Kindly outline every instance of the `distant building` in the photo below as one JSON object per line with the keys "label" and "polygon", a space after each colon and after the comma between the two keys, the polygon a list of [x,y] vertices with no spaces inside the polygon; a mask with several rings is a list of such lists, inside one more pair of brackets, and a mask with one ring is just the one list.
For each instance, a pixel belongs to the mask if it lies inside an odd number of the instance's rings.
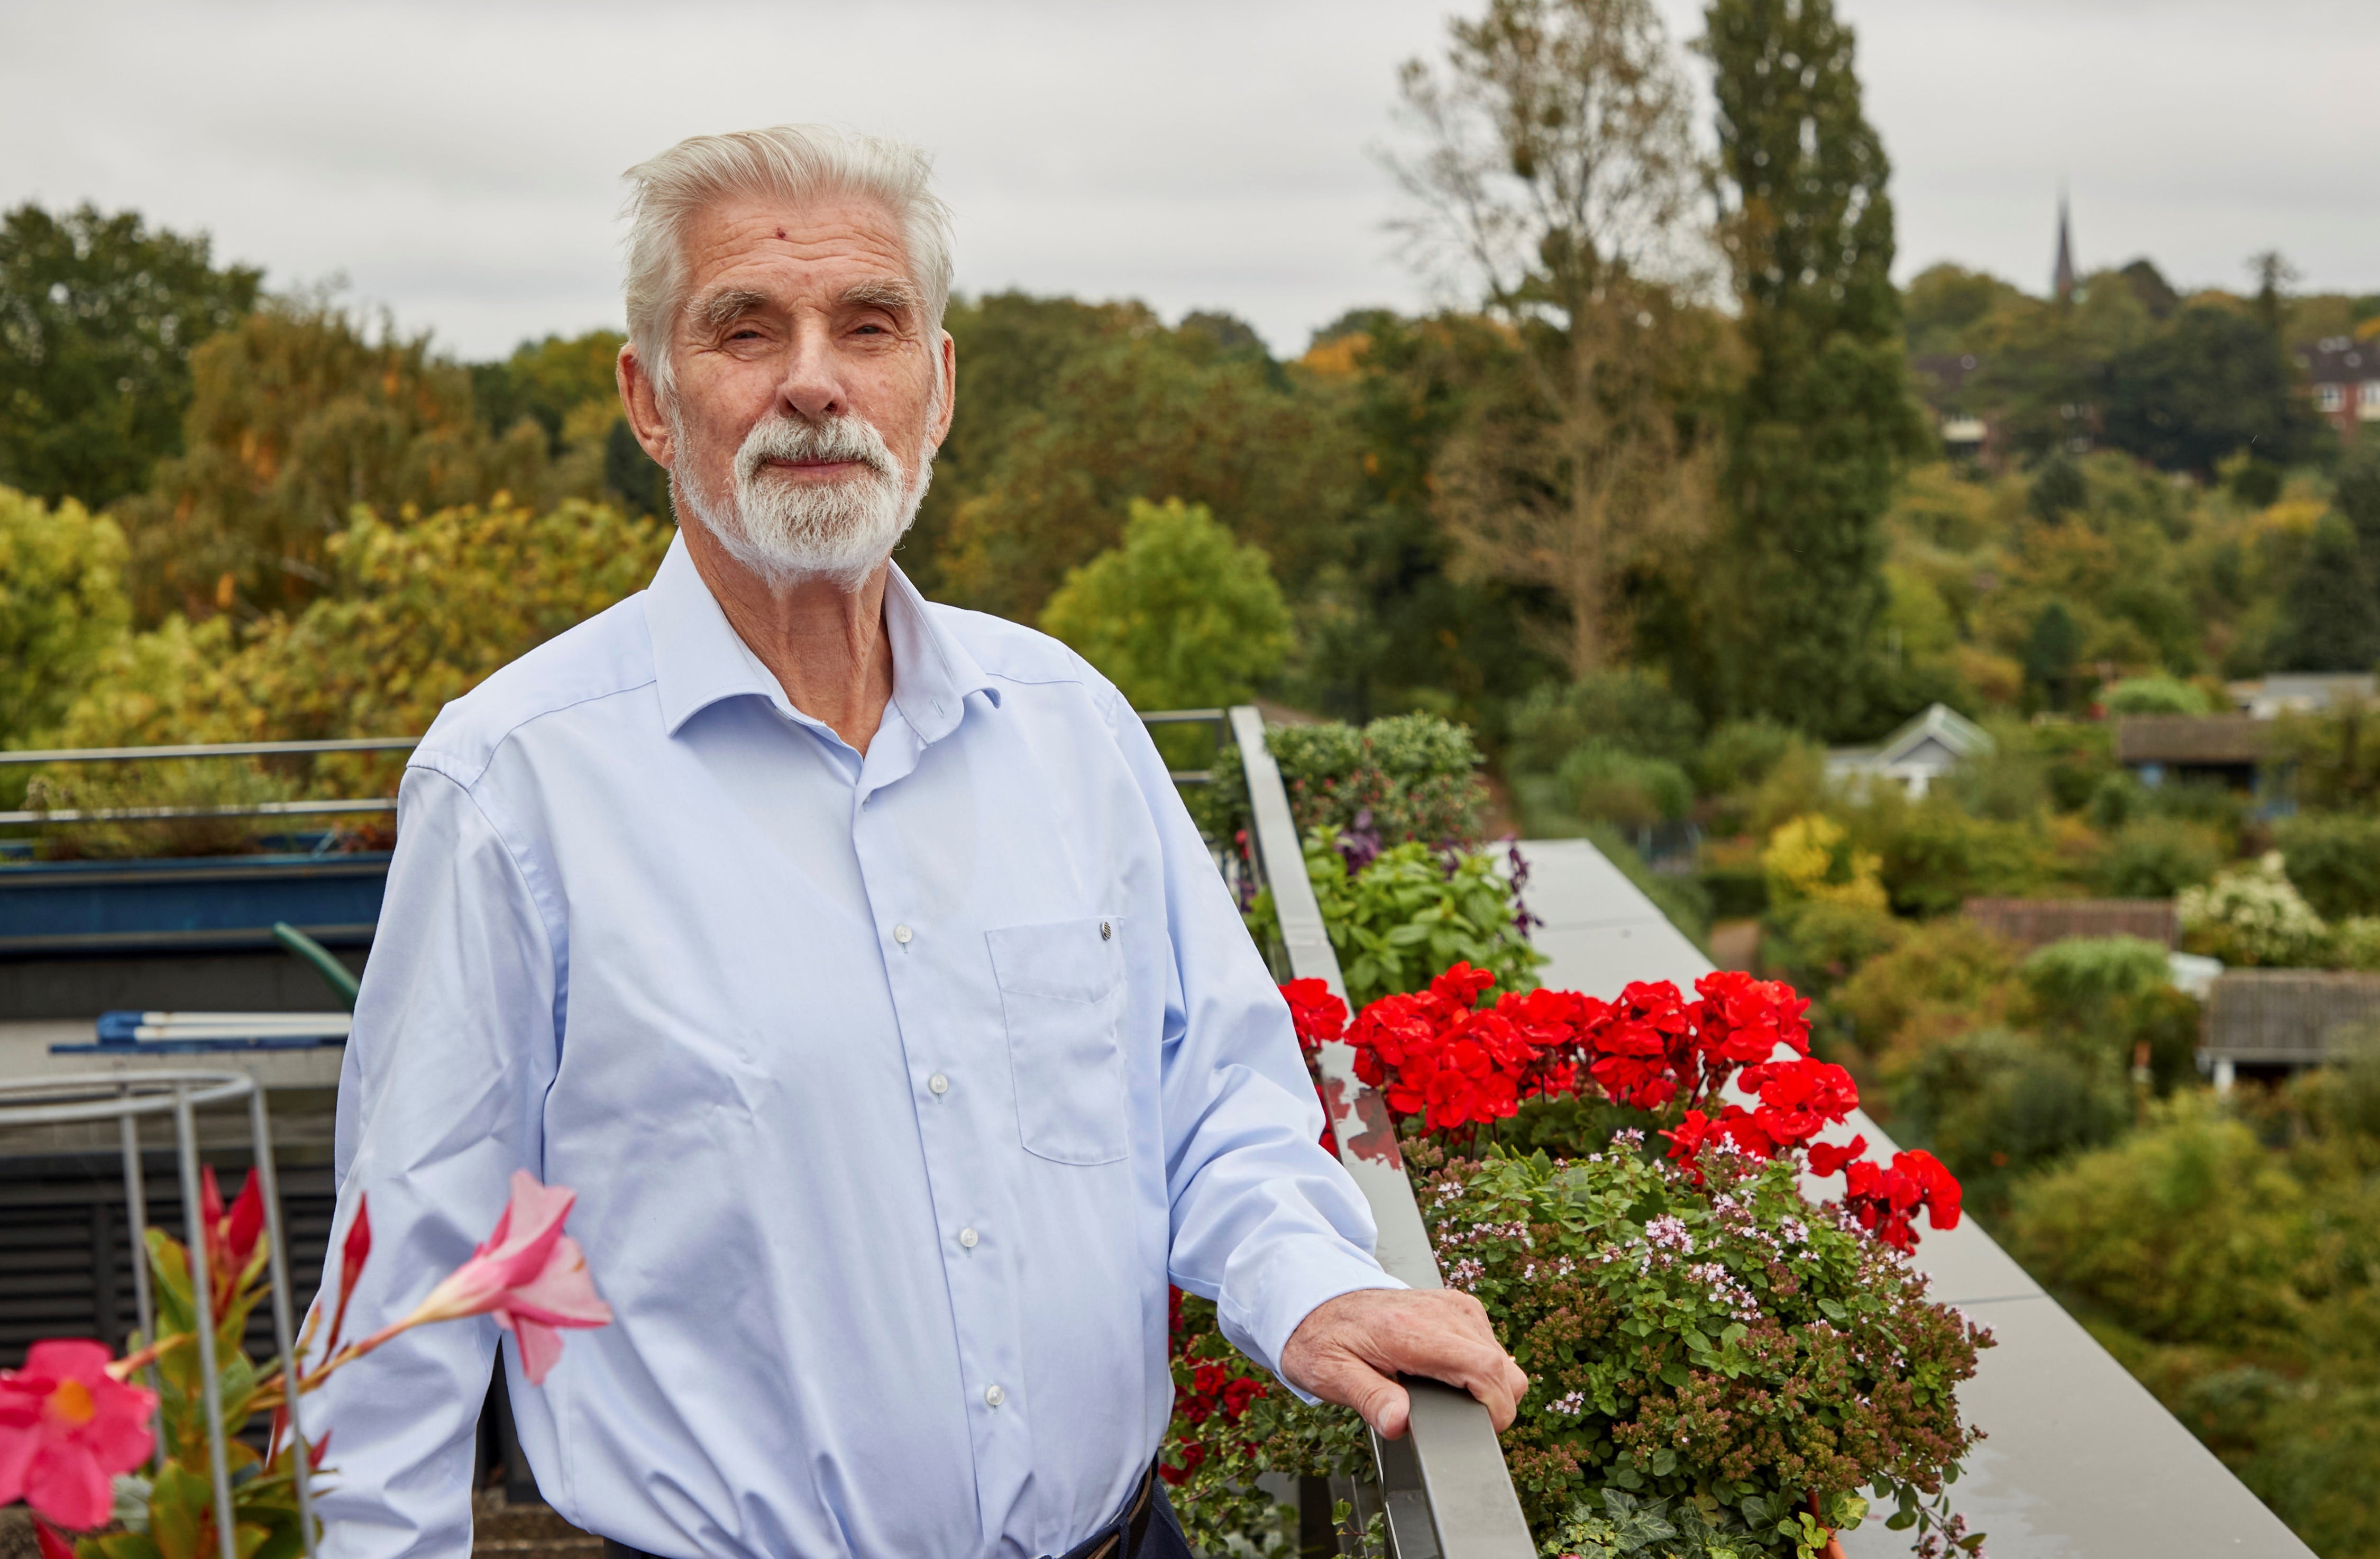
{"label": "distant building", "polygon": [[2236,1067],[2293,1068],[2342,1059],[2380,1038],[2380,975],[2298,969],[2232,969],[2215,980],[2203,1015],[2200,1055],[2224,1086]]}
{"label": "distant building", "polygon": [[2221,715],[2165,715],[2122,716],[2116,721],[2115,751],[2116,760],[2151,788],[2171,781],[2214,781],[2237,791],[2259,790],[2269,724],[2250,713]]}
{"label": "distant building", "polygon": [[2380,340],[2365,341],[2341,335],[2295,347],[2292,356],[2305,381],[2315,409],[2335,427],[2343,442],[2353,442],[2362,424],[2380,422]]}
{"label": "distant building", "polygon": [[1995,744],[1989,733],[1938,701],[1872,749],[1838,749],[1828,753],[1827,769],[1830,779],[1879,777],[1900,784],[1912,797],[1924,797],[1932,783],[1967,759],[1991,752]]}
{"label": "distant building", "polygon": [[1994,452],[1994,428],[1989,420],[1970,409],[1965,391],[1968,382],[1982,367],[1976,355],[1971,354],[1927,354],[1912,357],[1909,365],[1913,386],[1934,415],[1937,432],[1947,454],[1955,458],[1986,460]]}
{"label": "distant building", "polygon": [[2272,720],[2283,713],[2319,713],[2345,701],[2370,701],[2380,695],[2380,678],[2370,673],[2298,673],[2269,675],[2261,679],[2228,683],[2226,691],[2236,709],[2259,720]]}

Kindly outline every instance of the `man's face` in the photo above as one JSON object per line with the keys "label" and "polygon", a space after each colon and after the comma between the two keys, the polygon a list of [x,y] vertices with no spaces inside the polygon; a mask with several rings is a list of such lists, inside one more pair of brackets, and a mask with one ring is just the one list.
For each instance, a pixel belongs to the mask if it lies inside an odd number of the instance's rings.
{"label": "man's face", "polygon": [[950,424],[953,365],[948,340],[926,320],[897,221],[872,201],[839,201],[807,206],[740,197],[713,205],[687,225],[688,302],[673,325],[675,403],[667,413],[653,406],[649,376],[625,353],[622,379],[639,436],[731,551],[766,568],[771,557],[834,556],[844,530],[880,535],[888,503],[899,512],[881,545],[887,551],[921,494],[926,467]]}

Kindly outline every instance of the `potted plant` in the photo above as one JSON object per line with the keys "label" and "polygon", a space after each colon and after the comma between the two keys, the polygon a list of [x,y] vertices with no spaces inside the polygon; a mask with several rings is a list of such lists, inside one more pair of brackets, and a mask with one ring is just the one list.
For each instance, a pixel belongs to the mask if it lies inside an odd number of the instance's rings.
{"label": "potted plant", "polygon": [[[564,1224],[575,1194],[516,1171],[510,1201],[489,1237],[410,1314],[370,1336],[342,1342],[346,1303],[371,1248],[368,1208],[360,1201],[343,1243],[338,1300],[317,1349],[318,1305],[298,1346],[299,1379],[257,1366],[241,1348],[248,1315],[270,1294],[262,1200],[254,1175],[227,1207],[209,1168],[200,1178],[206,1285],[237,1548],[245,1559],[293,1559],[304,1548],[296,1458],[305,1455],[310,1474],[325,1474],[326,1429],[302,1446],[289,1431],[289,1399],[317,1390],[336,1370],[415,1326],[488,1313],[513,1334],[525,1376],[539,1384],[560,1356],[563,1330],[605,1325],[611,1319]],[[153,1227],[145,1235],[157,1304],[157,1334],[116,1359],[101,1342],[59,1338],[34,1344],[21,1370],[0,1372],[0,1507],[22,1500],[30,1507],[43,1559],[209,1559],[219,1552],[217,1507],[198,1342],[198,1304],[188,1248]],[[262,1453],[233,1436],[265,1413],[270,1422]]]}
{"label": "potted plant", "polygon": [[[1422,991],[1381,996],[1353,1019],[1318,980],[1283,987],[1308,1055],[1342,1041],[1391,1110],[1446,1282],[1476,1295],[1533,1382],[1504,1445],[1524,1511],[1547,1555],[1817,1555],[1837,1550],[1834,1534],[1868,1517],[1864,1489],[1885,1493],[1920,1553],[1981,1551],[1948,1502],[1947,1487],[1980,1433],[1960,1420],[1955,1395],[1990,1334],[1925,1296],[1925,1280],[1907,1258],[1923,1227],[1949,1228],[1960,1216],[1958,1182],[1926,1153],[1870,1160],[1865,1141],[1824,1142],[1858,1103],[1849,1074],[1810,1055],[1804,1002],[1784,985],[1726,972],[1705,977],[1690,997],[1667,982],[1631,985],[1614,1003],[1563,991],[1497,992],[1488,973],[1457,964]],[[1221,1539],[1220,1490],[1263,1471],[1347,1471],[1355,1458],[1326,1428],[1335,1415],[1239,1388],[1250,1431],[1217,1443],[1212,1408],[1175,1426],[1177,1501],[1196,1538]],[[1177,1381],[1229,1394],[1239,1375],[1208,1329],[1190,1324],[1177,1347]],[[1844,1180],[1839,1200],[1815,1207],[1800,1194],[1804,1174]]]}

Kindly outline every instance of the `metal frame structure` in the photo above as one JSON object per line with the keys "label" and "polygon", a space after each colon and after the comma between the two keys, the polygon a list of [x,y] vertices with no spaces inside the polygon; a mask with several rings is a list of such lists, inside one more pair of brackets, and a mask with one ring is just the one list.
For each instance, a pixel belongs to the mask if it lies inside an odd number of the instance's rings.
{"label": "metal frame structure", "polygon": [[143,1070],[0,1081],[0,1128],[116,1120],[124,1169],[137,1314],[142,1338],[153,1341],[155,1321],[145,1245],[147,1216],[139,1124],[146,1116],[169,1114],[173,1119],[192,1292],[195,1328],[220,1559],[237,1559],[233,1507],[200,1186],[196,1111],[247,1100],[252,1158],[264,1212],[275,1341],[286,1390],[294,1478],[303,1554],[313,1559],[316,1548],[310,1473],[302,1420],[285,1234],[264,1090],[245,1072],[201,1070]]}

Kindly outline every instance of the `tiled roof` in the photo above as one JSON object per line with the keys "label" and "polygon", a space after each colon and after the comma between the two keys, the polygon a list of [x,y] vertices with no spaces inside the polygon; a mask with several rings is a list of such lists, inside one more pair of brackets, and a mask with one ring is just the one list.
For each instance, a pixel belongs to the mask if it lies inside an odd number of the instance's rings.
{"label": "tiled roof", "polygon": [[2121,717],[2117,724],[2115,752],[2119,763],[2252,764],[2263,759],[2265,736],[2270,725],[2245,714],[2222,715],[2163,715]]}
{"label": "tiled roof", "polygon": [[2296,346],[2292,350],[2293,359],[2311,384],[2345,384],[2380,378],[2380,340],[2361,340],[2342,335]]}

